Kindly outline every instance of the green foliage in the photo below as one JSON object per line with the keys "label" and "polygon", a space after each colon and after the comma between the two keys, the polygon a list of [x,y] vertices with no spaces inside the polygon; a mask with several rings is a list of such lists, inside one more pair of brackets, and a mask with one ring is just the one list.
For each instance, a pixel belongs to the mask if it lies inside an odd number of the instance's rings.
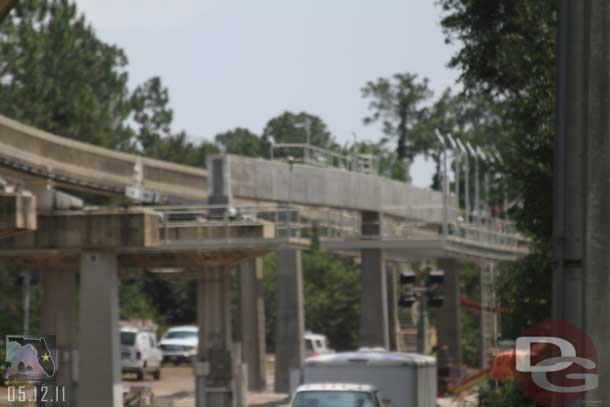
{"label": "green foliage", "polygon": [[434,95],[428,86],[428,79],[419,80],[417,75],[407,73],[395,75],[391,78],[380,78],[373,82],[368,82],[362,89],[362,96],[369,100],[369,109],[372,114],[364,119],[364,124],[381,123],[384,134],[389,138],[397,141],[396,153],[399,161],[406,159],[412,162],[416,155],[428,149],[431,138],[427,135],[423,134],[417,129],[418,124],[428,116],[428,108],[423,105]]}
{"label": "green foliage", "polygon": [[451,61],[451,66],[461,69],[461,78],[467,93],[482,94],[502,102],[503,135],[497,144],[505,163],[501,169],[510,182],[509,189],[521,204],[513,208],[512,214],[521,228],[542,243],[550,241],[552,230],[552,204],[549,198],[552,194],[552,141],[554,136],[555,40],[557,2],[530,0],[503,0],[492,2],[480,0],[438,0],[445,14],[442,24],[445,30],[448,42],[461,43],[462,47]]}
{"label": "green foliage", "polygon": [[160,157],[167,154],[163,150],[166,145],[163,139],[171,135],[171,125],[173,118],[173,111],[168,107],[169,101],[169,91],[162,83],[160,77],[153,77],[135,89],[132,96],[132,100],[134,111],[134,120],[139,126],[139,131],[136,138],[142,153],[147,156]]}
{"label": "green foliage", "polygon": [[[360,297],[360,270],[349,260],[341,260],[330,255],[316,250],[308,250],[302,254],[306,329],[327,335],[332,347],[341,351],[357,348],[359,319]],[[274,255],[269,255],[264,258],[264,289],[268,352],[275,350],[276,300],[277,293],[276,288],[276,263]]]}
{"label": "green foliage", "polygon": [[[521,231],[532,237],[536,243],[534,253],[523,261],[500,269],[500,293],[505,305],[516,307],[513,334],[519,324],[536,322],[548,316],[550,296],[548,282],[551,278],[551,268],[548,260],[552,233],[552,142],[554,135],[555,34],[556,24],[554,20],[557,4],[549,0],[502,0],[493,2],[464,0],[440,0],[445,16],[442,22],[449,42],[459,42],[463,45],[451,61],[451,65],[461,70],[466,93],[481,95],[480,102],[493,101],[497,112],[495,124],[497,131],[490,134],[505,163],[500,169],[508,183],[509,194],[518,204],[511,207],[511,217],[515,219]],[[529,280],[536,284],[522,284]]]}
{"label": "green foliage", "polygon": [[171,126],[173,119],[173,111],[169,106],[169,91],[163,84],[159,77],[153,77],[135,89],[131,98],[131,102],[133,110],[133,121],[137,124],[136,137],[136,151],[146,156],[150,157],[198,167],[206,167],[207,155],[219,153],[220,149],[215,144],[204,141],[197,145],[191,142],[186,132],[172,133]]}
{"label": "green foliage", "polygon": [[496,291],[502,306],[512,309],[512,314],[502,315],[502,332],[505,337],[513,339],[521,335],[524,328],[549,318],[551,311],[551,299],[552,286],[551,282],[552,266],[549,248],[539,248],[519,262],[501,265],[496,284]]}
{"label": "green foliage", "polygon": [[[287,111],[268,121],[263,132],[262,138],[265,145],[283,143],[307,143],[309,133],[309,141],[311,145],[323,148],[330,148],[335,146],[335,142],[334,138],[328,129],[326,123],[319,117],[305,112],[301,112],[297,114]],[[295,158],[301,158],[297,154],[290,152]]]}
{"label": "green foliage", "polygon": [[125,280],[121,281],[120,290],[120,319],[126,320],[131,319],[145,319],[152,320],[161,325],[164,323],[163,317],[159,313],[150,296],[148,296],[144,290],[144,282],[139,279],[135,280]]}
{"label": "green foliage", "polygon": [[215,135],[215,142],[222,147],[227,153],[252,157],[266,157],[269,153],[269,146],[259,136],[245,128],[237,128]]}
{"label": "green foliage", "polygon": [[510,380],[505,382],[500,386],[496,388],[485,386],[479,390],[479,407],[536,407],[536,403],[533,402],[525,397],[523,393],[519,390],[514,380]]}
{"label": "green foliage", "polygon": [[269,254],[263,257],[263,289],[266,327],[265,325],[267,352],[275,352],[276,334],[277,308],[277,293],[276,289],[277,285],[277,269],[276,256],[273,254]]}
{"label": "green foliage", "polygon": [[67,0],[33,0],[20,3],[0,27],[0,113],[15,119],[55,133],[79,140],[116,149],[126,150],[130,148],[133,133],[125,124],[131,111],[128,87],[127,58],[122,50],[99,40],[83,15],[78,13],[75,5]]}
{"label": "green foliage", "polygon": [[306,326],[308,330],[327,335],[332,347],[338,350],[354,350],[357,346],[360,309],[360,270],[349,260],[342,260],[325,253],[315,250],[303,252],[303,268]]}
{"label": "green foliage", "polygon": [[[512,315],[502,317],[503,333],[514,338],[527,326],[545,319],[550,316],[551,280],[550,246],[552,237],[552,178],[553,140],[555,133],[555,96],[556,24],[555,19],[558,2],[547,0],[500,0],[491,2],[483,0],[437,0],[444,12],[443,24],[448,42],[462,44],[449,65],[460,69],[466,95],[480,95],[475,104],[490,100],[497,120],[491,123],[498,131],[488,132],[489,139],[499,151],[504,163],[499,170],[508,182],[509,194],[517,204],[511,208],[511,215],[520,229],[534,240],[535,244],[532,254],[519,262],[499,267],[497,290],[501,305],[512,308]],[[532,406],[511,382],[497,390],[481,390],[480,406]]]}
{"label": "green foliage", "polygon": [[177,278],[169,279],[161,277],[152,273],[146,273],[142,279],[142,284],[140,285],[143,295],[151,299],[152,304],[151,307],[156,308],[155,313],[164,318],[155,320],[161,324],[164,323],[171,325],[194,324],[197,320],[196,310],[197,302],[197,280],[189,279],[181,279]]}
{"label": "green foliage", "polygon": [[[479,310],[462,307],[461,312],[462,342],[463,362],[469,366],[480,366],[480,343],[481,338],[480,333],[480,327],[481,315]],[[474,265],[469,263],[464,264],[463,275],[463,285],[462,296],[473,301],[480,302],[480,270]]]}

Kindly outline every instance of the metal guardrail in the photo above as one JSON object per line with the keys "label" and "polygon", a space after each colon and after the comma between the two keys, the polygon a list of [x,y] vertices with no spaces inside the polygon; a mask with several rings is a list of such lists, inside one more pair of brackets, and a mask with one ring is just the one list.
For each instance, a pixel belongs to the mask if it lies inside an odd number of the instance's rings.
{"label": "metal guardrail", "polygon": [[290,162],[300,163],[320,167],[331,167],[363,173],[370,174],[378,174],[379,159],[375,155],[369,154],[360,154],[346,155],[305,143],[278,143],[271,146],[271,160],[286,160]]}
{"label": "metal guardrail", "polygon": [[[295,208],[269,205],[200,205],[196,206],[161,206],[149,207],[160,215],[160,228],[163,236],[162,243],[172,243],[167,237],[172,229],[206,227],[224,229],[225,240],[229,239],[231,228],[241,227],[246,228],[259,228],[266,223],[274,225],[275,229],[274,237],[300,237],[302,229],[308,228],[306,224],[300,223],[299,211]],[[244,239],[252,238],[246,232]]]}
{"label": "metal guardrail", "polygon": [[[212,227],[226,228],[228,237],[230,227],[259,227],[266,222],[275,226],[275,237],[308,237],[313,235],[313,229],[320,239],[334,240],[363,239],[362,222],[359,212],[334,209],[320,208],[315,211],[271,204],[245,205],[234,205],[176,206],[164,206],[152,207],[161,217],[160,226],[168,235],[167,231],[175,228]],[[516,230],[515,224],[508,220],[482,216],[480,219],[473,215],[467,222],[464,211],[453,208],[445,208],[441,206],[408,207],[397,212],[397,208],[392,208],[393,216],[385,216],[381,223],[381,234],[376,236],[367,235],[366,239],[399,240],[423,240],[441,238],[482,246],[502,248],[512,250],[524,248],[529,244],[528,240]]]}
{"label": "metal guardrail", "polygon": [[[366,239],[403,240],[432,239],[440,236],[446,239],[457,240],[483,246],[514,249],[527,246],[529,241],[517,231],[515,225],[510,221],[493,217],[481,217],[471,216],[468,223],[464,211],[454,208],[446,209],[442,206],[426,206],[405,208],[401,210],[399,216],[386,217],[381,223],[382,234],[375,236],[367,236]],[[327,223],[320,223],[321,229],[331,231],[322,236],[332,239],[358,239],[363,238],[360,219],[356,216],[348,217],[337,213],[338,211],[329,210]],[[397,212],[397,208],[392,208],[393,213]]]}

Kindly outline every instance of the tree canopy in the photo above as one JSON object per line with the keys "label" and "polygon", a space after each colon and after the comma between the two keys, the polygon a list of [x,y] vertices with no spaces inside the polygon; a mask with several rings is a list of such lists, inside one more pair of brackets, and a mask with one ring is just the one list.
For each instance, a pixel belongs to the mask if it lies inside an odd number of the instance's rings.
{"label": "tree canopy", "polygon": [[130,95],[128,88],[127,57],[121,49],[98,39],[94,30],[82,14],[78,13],[76,6],[67,0],[33,0],[20,3],[0,27],[0,113],[20,121],[75,139],[117,149],[125,150],[130,149],[133,133],[125,123],[131,112]]}
{"label": "tree canopy", "polygon": [[432,97],[433,93],[429,88],[429,82],[427,78],[419,79],[417,75],[408,73],[400,73],[388,78],[380,78],[375,81],[368,82],[362,89],[362,96],[369,101],[370,116],[364,118],[364,124],[381,123],[383,132],[389,140],[397,140],[396,152],[398,160],[402,161],[406,159],[412,162],[417,154],[421,153],[427,149],[427,137],[417,130],[418,125],[425,120],[428,114],[428,108],[426,104]]}

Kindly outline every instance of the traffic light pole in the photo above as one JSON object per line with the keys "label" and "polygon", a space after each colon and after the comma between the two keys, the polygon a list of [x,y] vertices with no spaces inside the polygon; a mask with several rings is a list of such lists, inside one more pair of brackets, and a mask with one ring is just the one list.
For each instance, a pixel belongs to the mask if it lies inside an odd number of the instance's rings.
{"label": "traffic light pole", "polygon": [[418,305],[418,315],[417,338],[417,352],[421,354],[425,354],[427,350],[426,319],[426,309],[425,302],[421,296]]}
{"label": "traffic light pole", "polygon": [[440,307],[443,303],[443,297],[439,294],[440,288],[443,283],[445,273],[441,270],[433,270],[429,272],[425,284],[420,285],[416,285],[417,279],[415,274],[412,270],[401,272],[400,281],[402,292],[399,303],[401,307],[411,308],[417,301],[418,305],[417,344],[417,352],[424,355],[427,351],[426,322],[426,313],[427,305],[433,307]]}

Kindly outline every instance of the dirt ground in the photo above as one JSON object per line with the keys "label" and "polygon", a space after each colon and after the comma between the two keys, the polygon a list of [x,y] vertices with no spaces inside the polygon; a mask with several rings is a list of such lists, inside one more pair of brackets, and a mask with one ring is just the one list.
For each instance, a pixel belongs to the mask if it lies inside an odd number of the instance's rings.
{"label": "dirt ground", "polygon": [[[193,407],[195,389],[193,371],[191,366],[185,365],[183,366],[168,366],[162,368],[162,375],[160,381],[154,381],[149,377],[145,377],[145,380],[141,382],[134,380],[135,376],[126,375],[123,382],[126,387],[131,386],[151,386],[155,399],[162,404],[166,404],[163,402],[173,402],[174,407]],[[288,400],[288,396],[284,394],[278,394],[270,392],[262,393],[249,393],[248,398],[249,407],[282,407],[287,406]],[[273,388],[272,382],[268,388]]]}

